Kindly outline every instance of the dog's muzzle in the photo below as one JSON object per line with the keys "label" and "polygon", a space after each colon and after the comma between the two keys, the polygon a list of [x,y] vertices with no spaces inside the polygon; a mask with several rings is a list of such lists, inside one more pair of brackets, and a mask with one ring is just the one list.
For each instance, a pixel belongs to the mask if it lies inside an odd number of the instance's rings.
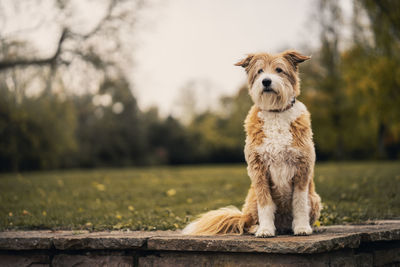
{"label": "dog's muzzle", "polygon": [[273,93],[277,94],[276,91],[275,91],[270,87],[264,87],[262,92],[265,93]]}
{"label": "dog's muzzle", "polygon": [[262,80],[262,83],[264,87],[262,92],[265,93],[275,93],[276,95],[276,91],[274,91],[271,87],[272,80],[268,78],[266,78]]}

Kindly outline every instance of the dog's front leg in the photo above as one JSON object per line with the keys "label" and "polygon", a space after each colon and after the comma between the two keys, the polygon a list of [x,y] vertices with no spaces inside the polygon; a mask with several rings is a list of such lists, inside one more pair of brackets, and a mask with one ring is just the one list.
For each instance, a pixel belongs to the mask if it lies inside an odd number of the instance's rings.
{"label": "dog's front leg", "polygon": [[256,237],[271,237],[275,236],[275,227],[274,222],[276,207],[274,202],[273,202],[271,197],[269,197],[266,202],[266,204],[260,204],[264,202],[258,201],[258,206],[259,226],[255,234]]}
{"label": "dog's front leg", "polygon": [[308,171],[304,172],[298,171],[294,177],[294,186],[293,197],[292,202],[293,216],[292,228],[295,235],[308,235],[312,234],[312,229],[310,225],[310,206],[308,194],[309,181],[308,176]]}
{"label": "dog's front leg", "polygon": [[276,206],[271,196],[268,183],[268,172],[264,165],[261,161],[256,160],[251,162],[248,166],[248,172],[250,177],[252,181],[253,187],[255,191],[257,199],[257,206],[259,226],[255,234],[256,237],[270,237],[275,236],[275,229],[274,220],[275,216]]}

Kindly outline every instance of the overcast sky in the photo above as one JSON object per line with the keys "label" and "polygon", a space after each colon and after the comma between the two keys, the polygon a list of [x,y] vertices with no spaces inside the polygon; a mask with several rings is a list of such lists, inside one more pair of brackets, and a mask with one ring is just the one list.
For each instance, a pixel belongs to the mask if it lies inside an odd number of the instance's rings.
{"label": "overcast sky", "polygon": [[161,6],[153,8],[143,20],[151,25],[141,29],[137,40],[139,45],[135,50],[136,66],[131,73],[135,86],[134,92],[138,99],[140,107],[145,109],[153,105],[158,106],[162,113],[177,113],[176,103],[184,85],[193,80],[204,84],[204,91],[196,94],[201,106],[208,105],[221,95],[234,94],[246,79],[243,69],[232,65],[247,53],[258,51],[279,52],[283,49],[290,48],[301,50],[310,49],[318,44],[318,33],[312,22],[314,0],[282,0],[278,1],[254,0],[245,1],[241,0],[170,0],[164,2]]}
{"label": "overcast sky", "polygon": [[[280,52],[284,49],[296,49],[302,52],[310,51],[318,45],[318,29],[314,20],[316,0],[178,0],[152,0],[153,4],[144,9],[132,36],[133,42],[132,53],[135,60],[134,66],[126,71],[134,87],[134,93],[141,108],[145,110],[152,106],[158,106],[162,115],[166,116],[171,113],[180,117],[178,104],[183,87],[194,80],[198,85],[193,95],[196,100],[196,108],[203,108],[213,106],[221,95],[233,95],[246,80],[244,70],[233,65],[248,53],[264,51],[269,52]],[[74,0],[75,8],[81,9],[74,18],[75,26],[91,28],[103,15],[105,10],[99,2]],[[57,24],[47,23],[48,27],[40,28],[23,37],[32,40],[42,53],[50,55],[55,48],[56,42],[52,41],[59,31]],[[36,9],[25,8],[19,16],[9,11],[9,23],[2,27],[5,33],[29,26],[29,21]],[[51,12],[45,12],[46,20],[51,21],[55,15]],[[52,10],[45,0],[43,9]],[[342,3],[351,4],[351,0],[341,0]]]}

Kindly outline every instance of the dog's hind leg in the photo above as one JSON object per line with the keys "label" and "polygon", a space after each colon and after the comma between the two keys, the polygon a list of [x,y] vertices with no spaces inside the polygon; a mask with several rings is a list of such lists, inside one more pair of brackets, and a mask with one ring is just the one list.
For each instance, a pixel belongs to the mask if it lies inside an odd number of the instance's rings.
{"label": "dog's hind leg", "polygon": [[318,220],[320,216],[321,206],[321,199],[319,195],[315,192],[315,189],[313,180],[310,181],[309,192],[310,212],[310,224],[312,225],[314,224],[316,220]]}
{"label": "dog's hind leg", "polygon": [[248,192],[244,205],[243,204],[242,210],[243,214],[249,218],[246,223],[245,226],[245,230],[246,232],[255,233],[255,231],[252,231],[258,220],[257,201],[257,200],[253,185],[252,184]]}

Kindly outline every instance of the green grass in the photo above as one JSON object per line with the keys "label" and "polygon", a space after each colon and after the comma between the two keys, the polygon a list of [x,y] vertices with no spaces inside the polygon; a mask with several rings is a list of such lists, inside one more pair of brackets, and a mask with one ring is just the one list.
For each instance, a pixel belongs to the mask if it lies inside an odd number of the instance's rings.
{"label": "green grass", "polygon": [[[84,229],[95,230],[128,228],[134,230],[176,229],[182,227],[197,214],[208,210],[230,205],[241,206],[248,190],[249,184],[245,166],[241,165],[231,165],[229,166],[202,166],[123,169],[58,171],[0,175],[0,230],[11,229]],[[318,164],[315,177],[317,189],[325,205],[319,222],[326,225],[347,222],[359,222],[369,219],[400,218],[400,162],[369,162],[367,163],[340,163]]]}

